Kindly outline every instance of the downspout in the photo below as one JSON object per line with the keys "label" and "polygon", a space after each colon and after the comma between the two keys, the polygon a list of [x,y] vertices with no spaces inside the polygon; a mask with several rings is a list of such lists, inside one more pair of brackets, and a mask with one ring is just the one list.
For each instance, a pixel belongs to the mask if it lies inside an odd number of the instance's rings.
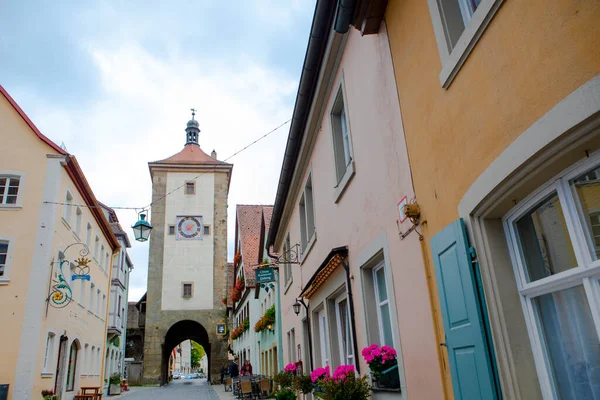
{"label": "downspout", "polygon": [[346,282],[348,301],[349,301],[350,313],[353,345],[354,351],[354,361],[356,370],[359,375],[360,373],[360,364],[357,359],[358,355],[358,349],[356,333],[355,317],[355,313],[350,273],[349,266],[347,262],[347,258],[342,258],[342,264],[346,273]]}
{"label": "downspout", "polygon": [[308,339],[309,345],[310,363],[311,371],[314,370],[313,359],[312,335],[311,327],[310,310],[309,306],[305,305],[305,308],[307,316],[307,328],[309,340]]}

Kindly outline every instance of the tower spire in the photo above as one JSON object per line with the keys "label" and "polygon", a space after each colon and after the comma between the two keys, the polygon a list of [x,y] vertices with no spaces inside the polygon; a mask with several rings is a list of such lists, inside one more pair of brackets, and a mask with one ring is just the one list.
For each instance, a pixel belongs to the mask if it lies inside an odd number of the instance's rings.
{"label": "tower spire", "polygon": [[195,115],[197,110],[191,107],[192,115],[192,119],[187,122],[187,126],[185,130],[186,132],[186,145],[192,144],[195,145],[199,145],[198,140],[199,132],[200,134],[199,124],[197,120],[195,120]]}

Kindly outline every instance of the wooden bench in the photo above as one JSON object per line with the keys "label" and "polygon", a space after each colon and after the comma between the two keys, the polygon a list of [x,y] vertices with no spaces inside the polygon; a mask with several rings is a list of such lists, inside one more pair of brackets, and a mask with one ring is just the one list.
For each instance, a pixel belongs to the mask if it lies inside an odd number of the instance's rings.
{"label": "wooden bench", "polygon": [[101,400],[102,398],[101,388],[99,387],[81,387],[80,389],[80,393],[76,395],[75,394],[74,400]]}

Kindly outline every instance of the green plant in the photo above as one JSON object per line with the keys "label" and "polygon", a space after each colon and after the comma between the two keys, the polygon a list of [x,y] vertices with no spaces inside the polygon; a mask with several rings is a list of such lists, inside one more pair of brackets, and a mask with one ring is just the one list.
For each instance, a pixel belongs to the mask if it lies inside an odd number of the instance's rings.
{"label": "green plant", "polygon": [[60,400],[59,396],[55,394],[54,394],[53,390],[43,390],[42,389],[41,394],[44,400]]}
{"label": "green plant", "polygon": [[121,384],[121,378],[120,374],[116,373],[114,373],[114,374],[110,376],[109,382],[112,386],[113,385]]}
{"label": "green plant", "polygon": [[293,386],[296,391],[305,394],[311,393],[313,390],[313,384],[310,375],[306,374],[300,374],[293,377]]}
{"label": "green plant", "polygon": [[276,313],[275,309],[275,305],[274,305],[267,309],[265,313],[256,323],[254,329],[256,333],[261,332],[267,329],[268,329],[269,325],[271,325],[272,326],[275,322],[275,317]]}
{"label": "green plant", "polygon": [[291,389],[284,389],[275,394],[275,398],[278,400],[296,400],[297,397],[295,392]]}
{"label": "green plant", "polygon": [[334,379],[329,379],[322,381],[319,385],[322,391],[322,393],[315,392],[315,396],[324,400],[366,400],[370,398],[371,392],[371,388],[367,376],[359,377],[355,377],[353,374],[348,376],[342,381]]}
{"label": "green plant", "polygon": [[293,375],[289,372],[287,372],[283,371],[285,372],[279,372],[275,374],[274,373],[273,380],[276,386],[279,386],[282,390],[285,389],[291,389],[293,385],[294,381],[293,380]]}

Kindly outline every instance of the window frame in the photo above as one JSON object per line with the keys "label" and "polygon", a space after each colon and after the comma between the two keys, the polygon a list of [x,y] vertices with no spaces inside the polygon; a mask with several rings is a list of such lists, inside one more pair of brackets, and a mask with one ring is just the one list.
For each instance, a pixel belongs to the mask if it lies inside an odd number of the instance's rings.
{"label": "window frame", "polygon": [[[184,191],[185,195],[195,195],[196,193],[196,182],[194,181],[186,181],[185,183],[185,187]],[[189,186],[190,184],[192,188],[192,192],[188,192]]]}
{"label": "window frame", "polygon": [[327,315],[324,307],[323,307],[316,311],[319,334],[318,341],[319,339],[319,350],[320,360],[323,368],[327,366],[331,367],[331,351],[328,332],[329,326]]}
{"label": "window frame", "polygon": [[203,229],[203,236],[212,234],[211,233],[211,225],[205,224],[202,225]]}
{"label": "window frame", "polygon": [[91,240],[92,236],[92,232],[93,228],[90,222],[87,222],[86,227],[86,232],[85,243],[88,249],[88,253],[90,250]]}
{"label": "window frame", "polygon": [[[504,0],[482,0],[468,22],[457,40],[455,45],[451,48],[450,40],[447,31],[447,25],[445,21],[445,16],[443,11],[442,0],[427,0],[440,56],[442,67],[439,77],[440,81],[442,87],[447,89],[449,87],[491,21]],[[459,5],[461,0],[456,0]]]}
{"label": "window frame", "polygon": [[63,211],[62,220],[68,229],[72,229],[71,223],[71,219],[73,214],[73,204],[74,198],[73,194],[70,189],[66,190],[64,205],[63,206]]}
{"label": "window frame", "polygon": [[[181,294],[182,298],[187,299],[189,299],[193,297],[194,293],[194,287],[193,282],[188,281],[186,282],[182,282],[182,290]],[[186,285],[190,285],[190,294],[188,295],[185,294],[185,291]]]}
{"label": "window frame", "polygon": [[[338,204],[347,186],[355,174],[355,164],[352,140],[351,123],[350,123],[344,78],[343,73],[339,80],[333,93],[335,94],[329,111],[329,115],[331,127],[331,140],[333,151],[333,161],[336,180],[334,187],[334,202]],[[341,121],[341,115],[345,115],[348,149],[348,154],[349,160],[346,162],[346,152],[343,131]],[[339,161],[340,146],[343,153],[345,165],[343,171],[340,170]]]}
{"label": "window frame", "polygon": [[[71,392],[75,391],[78,370],[77,365],[79,361],[79,357],[80,347],[75,339],[69,347],[69,352],[67,364],[67,370],[65,388],[66,392]],[[71,365],[71,362],[73,354],[73,348],[75,351],[75,356],[73,361]]]}
{"label": "window frame", "polygon": [[[385,266],[385,261],[382,261],[372,268],[374,290],[375,296],[375,307],[377,312],[378,328],[379,334],[379,338],[381,345],[387,345],[393,347],[393,333],[391,338],[392,344],[386,343],[383,330],[383,325],[381,308],[387,305],[388,307],[388,312],[390,315],[388,316],[391,328],[393,330],[390,299],[389,292],[387,276],[385,276],[386,269]],[[382,301],[379,300],[379,288],[377,274],[380,270],[384,270],[384,276],[385,280],[384,284],[386,288],[386,300]]]}
{"label": "window frame", "polygon": [[168,225],[168,235],[171,236],[175,235],[175,227],[176,229],[175,225]]}
{"label": "window frame", "polygon": [[6,197],[5,193],[3,196],[2,202],[0,202],[0,210],[20,210],[22,207],[23,192],[25,179],[25,175],[23,172],[6,170],[0,170],[0,178],[9,178],[7,179],[15,178],[19,179],[19,182],[16,202],[13,204],[5,204]]}
{"label": "window frame", "polygon": [[[516,283],[516,288],[519,295],[539,381],[541,390],[545,398],[558,398],[552,377],[552,370],[546,353],[544,336],[541,329],[535,299],[544,295],[579,286],[583,286],[598,336],[600,337],[600,259],[593,261],[591,253],[593,244],[588,239],[584,218],[586,218],[581,209],[570,184],[571,180],[595,167],[600,167],[600,150],[588,158],[572,165],[536,189],[506,213],[502,220]],[[528,282],[517,231],[516,223],[519,219],[541,203],[556,191],[565,220],[566,232],[570,239],[577,266],[550,276],[530,282]]]}
{"label": "window frame", "polygon": [[46,341],[46,346],[45,350],[43,363],[42,368],[42,377],[49,377],[54,374],[55,366],[54,360],[56,343],[56,333],[51,330],[47,332]]}
{"label": "window frame", "polygon": [[75,216],[75,221],[73,229],[73,233],[75,234],[78,241],[81,241],[81,238],[82,234],[81,229],[83,217],[83,213],[81,207],[77,206],[76,205]]}
{"label": "window frame", "polygon": [[[317,235],[316,218],[312,174],[311,170],[307,175],[298,204],[298,209],[300,221],[301,241],[300,264],[303,264],[310,251],[314,245]],[[309,220],[312,226],[312,231],[309,231]]]}
{"label": "window frame", "polygon": [[[344,294],[335,299],[335,309],[337,333],[339,339],[338,341],[338,345],[340,356],[340,365],[355,365],[355,357],[354,353],[352,331],[350,319],[350,314],[349,303],[347,295]],[[346,326],[342,327],[342,320],[340,310],[340,304],[345,301],[346,303]],[[346,345],[347,347],[344,352],[343,346],[343,342],[341,339],[343,336],[343,329],[346,330]]]}
{"label": "window frame", "polygon": [[6,285],[10,283],[10,269],[13,257],[13,253],[15,240],[11,237],[0,236],[0,243],[7,243],[7,247],[6,260],[4,266],[3,273],[0,277],[0,285]]}

